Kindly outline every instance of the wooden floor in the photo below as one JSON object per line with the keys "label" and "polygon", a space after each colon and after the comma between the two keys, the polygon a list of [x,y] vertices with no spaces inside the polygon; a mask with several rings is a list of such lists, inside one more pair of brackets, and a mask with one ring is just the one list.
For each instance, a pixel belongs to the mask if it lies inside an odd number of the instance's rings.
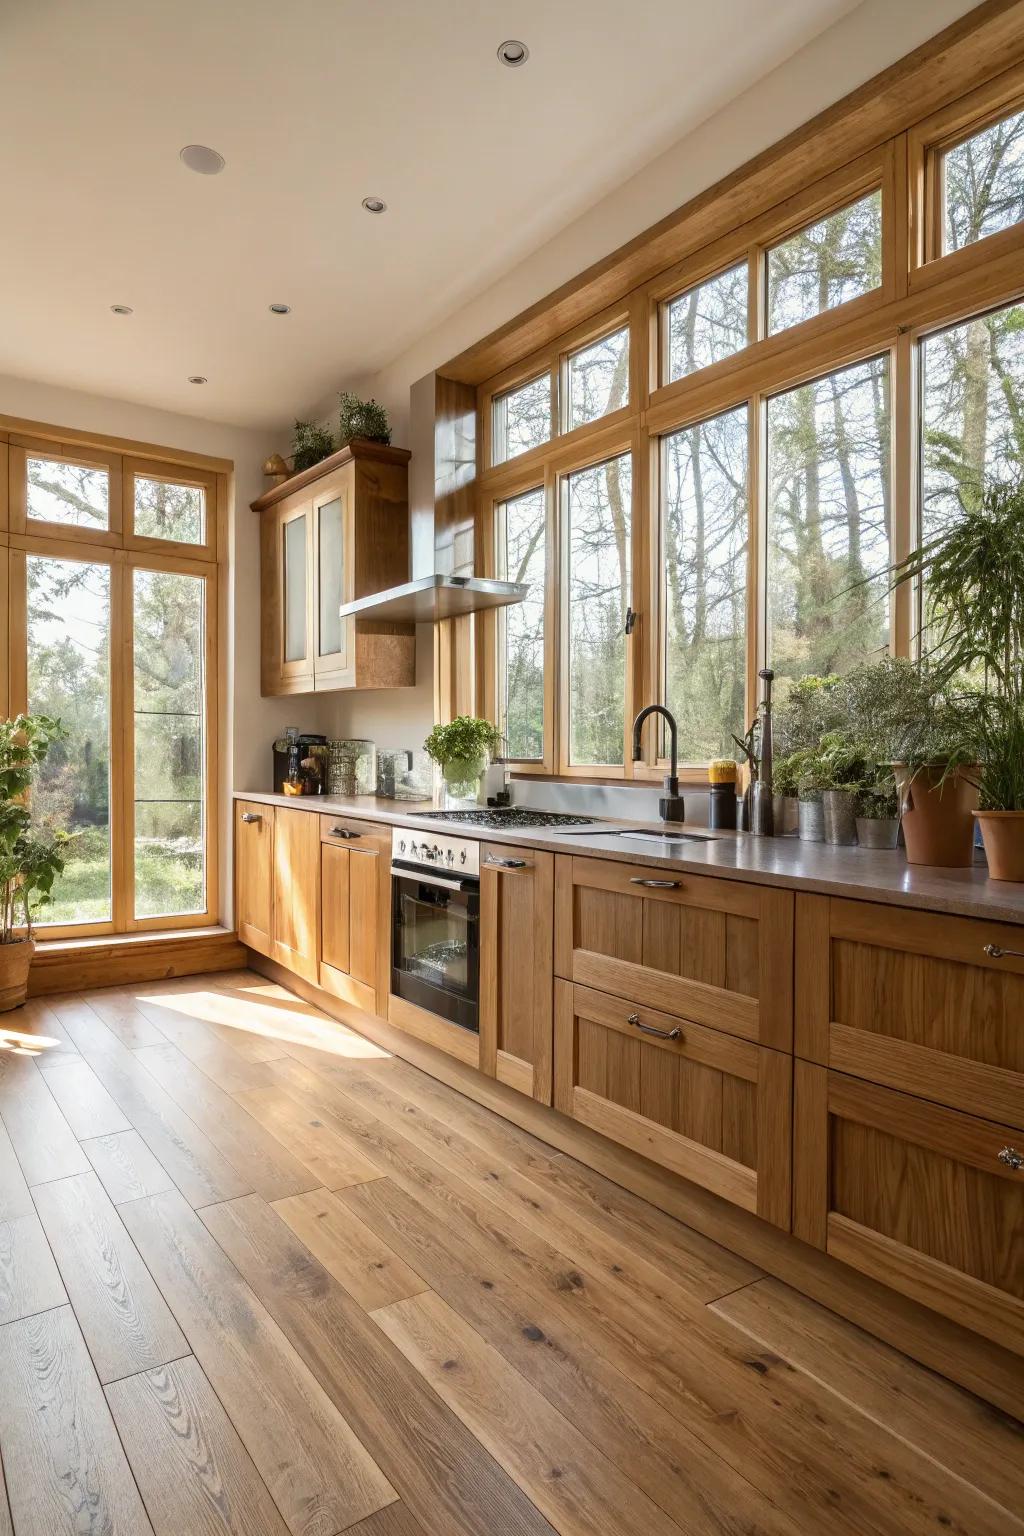
{"label": "wooden floor", "polygon": [[565,1156],[558,1154],[255,975],[235,973],[41,1000],[0,1024],[0,1319],[0,1535],[331,1536],[539,1536],[616,1536],[976,1533],[1023,1536],[1024,1442],[1021,1427]]}

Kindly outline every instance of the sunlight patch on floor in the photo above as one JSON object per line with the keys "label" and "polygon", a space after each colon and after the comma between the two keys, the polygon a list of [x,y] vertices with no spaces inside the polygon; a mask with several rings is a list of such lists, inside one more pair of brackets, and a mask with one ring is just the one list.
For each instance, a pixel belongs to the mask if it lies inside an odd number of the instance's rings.
{"label": "sunlight patch on floor", "polygon": [[17,1055],[40,1056],[50,1049],[61,1046],[62,1042],[56,1038],[4,1028],[0,1028],[0,1051],[10,1051]]}
{"label": "sunlight patch on floor", "polygon": [[268,997],[266,987],[248,987],[219,991],[202,988],[192,990],[178,989],[164,994],[147,990],[145,1001],[150,1006],[162,1007],[205,1023],[214,1024],[266,1039],[307,1046],[334,1056],[364,1060],[388,1060],[391,1054],[348,1027],[280,989],[274,989]]}

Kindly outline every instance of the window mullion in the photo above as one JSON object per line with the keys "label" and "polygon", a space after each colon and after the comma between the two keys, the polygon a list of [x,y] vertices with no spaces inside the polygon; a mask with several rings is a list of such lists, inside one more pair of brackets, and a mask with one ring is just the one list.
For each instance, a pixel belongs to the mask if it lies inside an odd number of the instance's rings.
{"label": "window mullion", "polygon": [[132,572],[124,552],[117,552],[113,560],[111,575],[110,693],[111,732],[110,753],[110,807],[112,882],[112,914],[115,931],[124,932],[134,928],[134,807],[135,785],[133,688],[133,629]]}

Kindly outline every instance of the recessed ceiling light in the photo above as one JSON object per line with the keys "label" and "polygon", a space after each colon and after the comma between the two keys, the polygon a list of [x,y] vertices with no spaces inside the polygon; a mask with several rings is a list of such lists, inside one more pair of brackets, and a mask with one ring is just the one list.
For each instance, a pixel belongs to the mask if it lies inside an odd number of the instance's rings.
{"label": "recessed ceiling light", "polygon": [[269,308],[270,312],[276,315],[285,315],[291,312],[291,306],[283,303],[270,303]]}
{"label": "recessed ceiling light", "polygon": [[130,316],[133,312],[132,307],[121,304],[115,304],[110,306],[111,312],[120,316]]}
{"label": "recessed ceiling light", "polygon": [[380,197],[369,196],[362,199],[362,207],[367,211],[373,214],[381,214],[386,210],[387,205]]}
{"label": "recessed ceiling light", "polygon": [[198,375],[188,376],[188,383],[196,385],[205,385],[208,381],[205,376]]}
{"label": "recessed ceiling light", "polygon": [[526,45],[520,41],[511,39],[502,42],[497,51],[497,55],[500,61],[508,67],[513,68],[523,65],[529,57],[529,51]]}
{"label": "recessed ceiling light", "polygon": [[225,163],[224,157],[215,150],[205,145],[191,144],[182,148],[179,157],[186,167],[195,172],[204,175],[217,175],[224,169]]}

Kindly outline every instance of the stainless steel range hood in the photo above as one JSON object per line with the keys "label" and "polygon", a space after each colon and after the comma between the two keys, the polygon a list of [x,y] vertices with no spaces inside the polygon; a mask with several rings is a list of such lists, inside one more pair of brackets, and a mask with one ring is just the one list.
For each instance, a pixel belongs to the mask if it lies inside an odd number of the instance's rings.
{"label": "stainless steel range hood", "polygon": [[523,602],[528,592],[528,585],[473,576],[447,576],[434,574],[343,604],[339,611],[341,617],[355,616],[397,623],[435,622]]}

